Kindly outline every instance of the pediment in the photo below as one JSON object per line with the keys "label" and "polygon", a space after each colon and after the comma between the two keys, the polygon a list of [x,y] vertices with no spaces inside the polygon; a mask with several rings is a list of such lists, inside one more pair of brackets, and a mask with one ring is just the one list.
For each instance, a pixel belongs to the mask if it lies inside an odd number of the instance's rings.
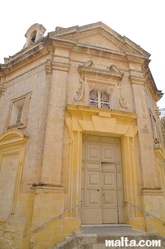
{"label": "pediment", "polygon": [[13,143],[26,142],[28,138],[28,136],[19,130],[17,129],[11,129],[9,130],[8,130],[1,135],[0,138],[0,147],[4,145],[9,145]]}
{"label": "pediment", "polygon": [[83,78],[86,77],[100,80],[104,80],[108,81],[111,80],[113,82],[118,83],[123,78],[124,74],[114,65],[113,64],[103,69],[99,68],[97,64],[97,67],[92,60],[90,60],[86,62],[82,65],[79,65],[78,67],[78,71]]}
{"label": "pediment", "polygon": [[112,37],[107,37],[107,35],[106,35],[99,31],[99,32],[94,33],[92,34],[88,34],[88,32],[77,39],[78,42],[84,44],[90,45],[96,47],[104,48],[105,49],[109,49],[111,50],[124,52],[125,48],[126,47],[122,45],[124,44],[120,44],[115,41],[117,40]]}
{"label": "pediment", "polygon": [[112,29],[103,23],[102,22],[98,22],[98,23],[91,24],[83,26],[76,26],[69,28],[65,28],[57,27],[55,32],[50,33],[50,37],[55,38],[57,37],[63,39],[70,40],[79,44],[81,44],[94,47],[95,48],[100,48],[106,50],[110,50],[125,53],[132,53],[137,55],[147,57],[147,59],[150,55],[148,52],[143,49],[138,45],[126,37],[122,36]]}

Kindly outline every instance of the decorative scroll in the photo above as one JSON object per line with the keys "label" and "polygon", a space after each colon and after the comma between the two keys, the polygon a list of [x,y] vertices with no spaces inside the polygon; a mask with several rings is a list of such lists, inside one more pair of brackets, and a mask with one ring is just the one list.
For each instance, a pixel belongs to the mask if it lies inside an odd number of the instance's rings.
{"label": "decorative scroll", "polygon": [[76,92],[76,96],[73,98],[78,101],[82,100],[84,93],[84,86],[85,82],[84,78],[80,78],[80,87]]}
{"label": "decorative scroll", "polygon": [[107,92],[109,96],[111,96],[113,92],[113,88],[109,86],[107,88]]}
{"label": "decorative scroll", "polygon": [[89,92],[93,90],[94,88],[95,83],[94,85],[94,83],[90,83],[89,85],[88,83],[89,91]]}
{"label": "decorative scroll", "polygon": [[125,74],[121,72],[116,66],[112,64],[112,65],[107,68],[111,73],[113,73],[118,74],[121,78],[122,79],[124,75]]}
{"label": "decorative scroll", "polygon": [[92,60],[87,61],[86,64],[85,62],[83,66],[87,68],[89,68],[93,66],[94,68],[94,64]]}
{"label": "decorative scroll", "polygon": [[156,118],[150,109],[149,110],[151,123],[152,131],[154,142],[154,144],[159,144],[160,143],[158,137],[158,132]]}
{"label": "decorative scroll", "polygon": [[126,104],[123,96],[122,97],[121,90],[121,84],[118,84],[119,92],[119,102],[122,107],[127,108],[128,108],[127,103]]}

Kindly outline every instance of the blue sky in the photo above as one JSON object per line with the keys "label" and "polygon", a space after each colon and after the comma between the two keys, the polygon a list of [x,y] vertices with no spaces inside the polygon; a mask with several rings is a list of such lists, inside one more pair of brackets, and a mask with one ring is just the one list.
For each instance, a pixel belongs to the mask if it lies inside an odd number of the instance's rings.
{"label": "blue sky", "polygon": [[[47,30],[46,33],[55,30],[55,26],[68,27],[78,25],[80,26],[96,22],[101,21],[123,36],[124,35],[139,45],[144,49],[151,54],[150,68],[158,89],[165,91],[165,65],[164,61],[165,55],[165,39],[164,30],[165,23],[164,4],[164,0],[157,1],[153,0],[94,0],[88,0],[81,1],[77,0],[59,0],[49,0],[45,1],[41,0],[30,0],[26,1],[20,0],[7,0],[1,1],[0,14],[0,28],[1,32],[0,41],[0,63],[3,63],[3,58],[14,54],[21,50],[26,40],[24,35],[30,26],[35,23],[43,24]],[[165,96],[158,102],[158,106],[161,108],[165,107]]]}

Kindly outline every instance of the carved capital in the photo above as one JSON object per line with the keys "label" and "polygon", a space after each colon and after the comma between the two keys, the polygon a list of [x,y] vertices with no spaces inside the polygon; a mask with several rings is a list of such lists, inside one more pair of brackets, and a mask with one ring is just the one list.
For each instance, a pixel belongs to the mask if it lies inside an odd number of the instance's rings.
{"label": "carved capital", "polygon": [[46,74],[51,74],[52,72],[52,64],[51,60],[48,60],[46,65],[45,66],[45,70]]}
{"label": "carved capital", "polygon": [[57,61],[53,61],[52,63],[54,71],[55,70],[64,71],[68,72],[69,71],[70,65],[69,63]]}

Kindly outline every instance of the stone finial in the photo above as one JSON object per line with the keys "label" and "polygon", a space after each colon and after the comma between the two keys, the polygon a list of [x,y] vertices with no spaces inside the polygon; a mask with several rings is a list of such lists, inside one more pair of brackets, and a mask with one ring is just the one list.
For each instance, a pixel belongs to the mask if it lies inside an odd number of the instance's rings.
{"label": "stone finial", "polygon": [[29,46],[35,42],[39,40],[43,37],[46,30],[44,26],[40,24],[36,23],[32,25],[27,31],[25,35],[25,36],[27,39],[26,44],[25,42],[24,48],[28,47]]}

